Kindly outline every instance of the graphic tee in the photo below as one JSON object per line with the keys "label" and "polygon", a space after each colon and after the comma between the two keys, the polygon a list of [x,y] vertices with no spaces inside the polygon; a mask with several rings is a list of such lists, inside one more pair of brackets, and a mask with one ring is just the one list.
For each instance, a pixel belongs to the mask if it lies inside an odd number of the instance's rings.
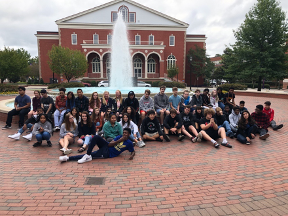
{"label": "graphic tee", "polygon": [[[109,147],[109,157],[111,158],[119,156],[121,153],[127,150],[130,152],[134,152],[134,147],[132,141],[128,139],[129,140],[127,140],[123,142],[121,142],[116,145],[112,147]],[[113,140],[115,141],[119,140],[122,136],[118,136]]]}

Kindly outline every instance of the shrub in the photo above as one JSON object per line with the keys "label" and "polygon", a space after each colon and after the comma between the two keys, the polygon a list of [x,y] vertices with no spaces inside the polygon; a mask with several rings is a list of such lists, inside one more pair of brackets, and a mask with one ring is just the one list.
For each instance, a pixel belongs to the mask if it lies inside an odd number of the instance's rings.
{"label": "shrub", "polygon": [[0,92],[18,92],[18,86],[16,85],[10,85],[4,84],[0,84]]}
{"label": "shrub", "polygon": [[228,91],[229,91],[230,86],[231,87],[234,87],[235,90],[246,90],[247,88],[247,86],[242,84],[232,83],[225,83],[227,84],[223,84],[218,87],[222,87],[223,90]]}
{"label": "shrub", "polygon": [[162,81],[154,81],[151,86],[154,87],[160,87],[159,83]]}
{"label": "shrub", "polygon": [[50,84],[48,85],[48,89],[59,88],[67,88],[82,87],[86,87],[81,83],[74,82],[72,83],[58,83]]}
{"label": "shrub", "polygon": [[186,88],[186,85],[183,83],[174,81],[172,82],[156,81],[152,83],[152,87],[159,87],[163,85],[167,87],[168,88],[178,87],[179,88]]}
{"label": "shrub", "polygon": [[39,84],[44,84],[44,80],[41,78],[39,82]]}
{"label": "shrub", "polygon": [[98,83],[100,82],[96,81],[98,82],[94,81],[86,80],[82,80],[82,82],[86,83],[90,83],[91,85],[91,87],[98,87]]}

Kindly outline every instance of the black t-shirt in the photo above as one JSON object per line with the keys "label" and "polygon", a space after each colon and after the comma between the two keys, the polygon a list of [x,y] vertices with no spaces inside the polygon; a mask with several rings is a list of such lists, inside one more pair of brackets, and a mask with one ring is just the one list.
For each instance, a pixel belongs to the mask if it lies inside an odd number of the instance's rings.
{"label": "black t-shirt", "polygon": [[190,112],[189,111],[188,115],[183,112],[183,113],[180,114],[183,124],[185,127],[189,127],[190,125],[194,125],[194,117],[192,113]]}
{"label": "black t-shirt", "polygon": [[235,98],[235,94],[233,93],[234,94],[230,94],[229,92],[224,95],[225,99],[225,103],[227,103],[227,98],[228,100],[228,101],[233,102],[231,101]]}
{"label": "black t-shirt", "polygon": [[[44,112],[45,112],[49,109],[49,105],[54,103],[52,98],[49,96],[46,98],[42,97],[41,100],[41,104],[43,104]],[[50,111],[51,113],[52,111],[52,107]]]}
{"label": "black t-shirt", "polygon": [[224,102],[225,95],[221,92],[222,93],[218,93],[218,96],[219,100],[223,101]]}
{"label": "black t-shirt", "polygon": [[[202,118],[200,121],[200,125],[204,124],[205,126],[209,124],[210,122],[210,120],[207,120],[206,117]],[[210,126],[212,127],[210,127],[204,131],[208,132],[206,133],[213,133],[215,131],[212,125]],[[214,119],[215,124],[217,124],[217,121],[218,120]]]}

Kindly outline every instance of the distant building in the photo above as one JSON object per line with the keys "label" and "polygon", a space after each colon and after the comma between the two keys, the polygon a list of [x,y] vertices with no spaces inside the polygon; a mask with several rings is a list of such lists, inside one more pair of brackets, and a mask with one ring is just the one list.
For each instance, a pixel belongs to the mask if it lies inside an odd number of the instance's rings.
{"label": "distant building", "polygon": [[[127,25],[130,45],[130,50],[133,62],[133,71],[135,76],[144,81],[148,80],[153,81],[162,80],[167,77],[167,70],[173,66],[177,66],[179,69],[178,80],[190,84],[190,70],[187,55],[190,48],[195,48],[195,45],[202,48],[206,48],[206,39],[205,35],[189,35],[185,32],[190,25],[186,23],[130,0],[115,0],[110,2],[70,16],[56,21],[58,28],[58,32],[53,32],[37,31],[36,37],[37,37],[40,76],[45,82],[49,82],[53,75],[48,64],[48,52],[52,47],[52,45],[59,45],[73,49],[81,50],[86,56],[89,67],[83,78],[98,81],[107,79],[110,72],[111,63],[110,56],[113,25],[117,18],[117,14],[120,10]],[[203,79],[199,79],[199,85],[203,84]],[[58,74],[54,77],[62,81]],[[192,74],[193,84],[196,77]]]}
{"label": "distant building", "polygon": [[215,67],[219,67],[223,65],[224,64],[221,64],[222,59],[221,56],[219,56],[215,57],[209,58],[211,59],[209,60],[215,64]]}

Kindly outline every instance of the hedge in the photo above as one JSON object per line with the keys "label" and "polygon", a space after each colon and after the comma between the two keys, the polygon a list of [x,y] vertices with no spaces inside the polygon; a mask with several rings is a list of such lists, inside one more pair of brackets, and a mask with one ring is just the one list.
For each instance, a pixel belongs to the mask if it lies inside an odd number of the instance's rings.
{"label": "hedge", "polygon": [[58,83],[50,84],[48,85],[48,89],[61,88],[68,88],[81,87],[85,87],[84,84],[75,82],[71,83]]}
{"label": "hedge", "polygon": [[180,88],[186,88],[185,84],[180,82],[174,82],[176,81],[170,82],[156,81],[152,83],[152,87],[156,87],[165,86],[169,88],[177,87]]}
{"label": "hedge", "polygon": [[18,92],[18,87],[19,87],[18,85],[14,85],[8,84],[9,85],[5,84],[0,84],[0,92]]}
{"label": "hedge", "polygon": [[[247,86],[247,88],[253,88],[253,84],[251,83],[243,83],[245,84],[241,84]],[[270,85],[268,84],[264,84],[264,88],[266,89],[270,89]],[[258,84],[255,83],[254,86],[254,88],[258,88]],[[261,84],[261,88],[262,88],[263,84]]]}
{"label": "hedge", "polygon": [[227,84],[223,84],[218,87],[222,87],[223,90],[228,91],[229,91],[229,88],[232,87],[236,90],[246,90],[247,88],[247,86],[242,84],[233,83],[229,84],[231,83],[225,83]]}
{"label": "hedge", "polygon": [[86,83],[90,83],[91,85],[91,87],[98,87],[98,83],[100,82],[96,81],[98,82],[94,81],[86,80],[82,80],[82,82]]}

